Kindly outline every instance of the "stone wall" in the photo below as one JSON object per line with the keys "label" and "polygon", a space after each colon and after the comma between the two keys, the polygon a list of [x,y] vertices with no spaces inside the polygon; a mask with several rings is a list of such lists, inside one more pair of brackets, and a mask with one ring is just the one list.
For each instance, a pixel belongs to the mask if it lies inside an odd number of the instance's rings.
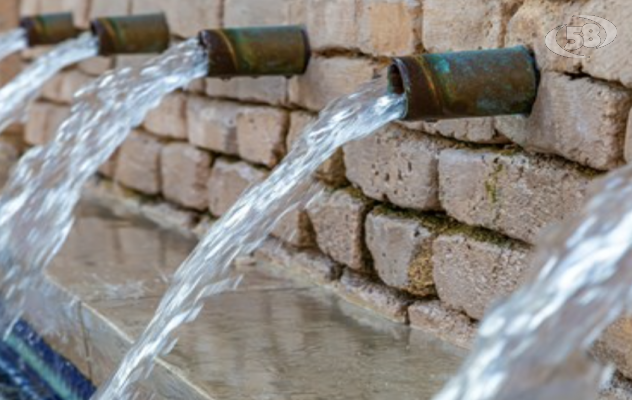
{"label": "stone wall", "polygon": [[[580,14],[599,15],[623,28],[632,18],[632,12],[626,0],[213,0],[22,0],[23,14],[71,9],[82,26],[93,16],[165,10],[177,38],[187,37],[206,27],[282,24],[306,24],[315,53],[308,71],[302,77],[199,81],[167,98],[130,137],[110,163],[102,167],[98,195],[123,198],[125,204],[166,225],[201,234],[228,209],[246,187],[263,179],[280,162],[298,133],[330,101],[382,73],[389,57],[425,51],[436,52],[503,47],[524,43],[535,51],[543,82],[531,117],[488,118],[430,123],[395,123],[367,139],[348,145],[320,169],[318,176],[327,190],[319,203],[289,215],[259,254],[302,271],[352,301],[374,309],[392,319],[428,329],[466,346],[473,335],[473,325],[496,300],[510,294],[530,274],[529,257],[537,237],[547,226],[571,216],[581,205],[591,180],[625,163],[632,155],[628,116],[632,103],[632,59],[628,50],[632,37],[620,28],[618,40],[581,61],[556,56],[543,45],[546,32]],[[146,56],[89,60],[59,75],[43,92],[26,123],[26,138],[32,145],[46,142],[68,113],[72,92],[109,68],[136,64]],[[624,338],[630,339],[629,324],[621,323],[603,340],[601,354],[613,354],[623,374],[632,369]]]}

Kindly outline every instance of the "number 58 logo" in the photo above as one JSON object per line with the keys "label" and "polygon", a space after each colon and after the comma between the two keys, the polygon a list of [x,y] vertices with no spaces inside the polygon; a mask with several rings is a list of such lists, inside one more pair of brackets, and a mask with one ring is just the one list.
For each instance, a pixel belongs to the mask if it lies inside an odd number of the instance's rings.
{"label": "number 58 logo", "polygon": [[[579,15],[575,17],[593,21],[593,23],[587,23],[582,26],[574,26],[562,25],[555,28],[547,34],[545,44],[553,52],[558,55],[570,58],[585,58],[586,55],[570,53],[584,47],[598,49],[606,46],[612,43],[615,39],[617,35],[617,28],[613,23],[601,17],[586,15]],[[565,28],[566,35],[566,43],[564,47],[561,46],[557,39],[559,32]],[[605,30],[605,38],[601,34],[601,29]]]}

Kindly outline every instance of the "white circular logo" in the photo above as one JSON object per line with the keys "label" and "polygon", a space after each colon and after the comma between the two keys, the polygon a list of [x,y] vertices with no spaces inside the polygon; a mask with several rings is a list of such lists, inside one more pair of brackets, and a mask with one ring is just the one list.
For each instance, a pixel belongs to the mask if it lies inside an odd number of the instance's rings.
{"label": "white circular logo", "polygon": [[[550,31],[547,35],[545,41],[546,46],[554,53],[561,56],[571,58],[585,58],[585,55],[572,53],[572,51],[576,51],[584,47],[597,49],[602,48],[612,43],[615,39],[617,35],[617,28],[613,23],[601,17],[586,15],[579,15],[573,17],[594,21],[581,26],[577,26],[561,25]],[[566,29],[567,44],[563,47],[559,44],[557,38],[558,34],[562,29]],[[601,29],[605,30],[607,36],[603,39],[600,34]]]}

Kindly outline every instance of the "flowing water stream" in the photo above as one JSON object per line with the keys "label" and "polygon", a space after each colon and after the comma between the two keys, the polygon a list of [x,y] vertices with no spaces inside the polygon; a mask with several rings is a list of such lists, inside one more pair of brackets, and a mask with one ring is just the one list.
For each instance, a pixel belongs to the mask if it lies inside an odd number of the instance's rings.
{"label": "flowing water stream", "polygon": [[[112,154],[124,140],[131,129],[141,123],[150,109],[156,107],[166,94],[185,86],[194,79],[205,75],[208,69],[206,53],[194,39],[182,43],[141,67],[123,69],[105,74],[78,93],[69,118],[60,127],[55,138],[44,146],[34,148],[27,152],[14,170],[0,198],[0,266],[3,277],[0,288],[3,297],[5,325],[8,329],[22,315],[25,298],[31,290],[41,290],[39,284],[44,271],[65,241],[73,222],[73,210],[79,200],[83,185]],[[95,43],[91,37],[86,36],[61,47],[55,52],[60,56],[75,52],[80,44],[83,48],[81,57],[93,54]],[[0,101],[0,109],[14,106]]]}
{"label": "flowing water stream", "polygon": [[[597,188],[585,209],[576,219],[567,222],[545,237],[537,257],[540,274],[535,280],[490,314],[483,324],[476,348],[458,376],[437,396],[436,400],[538,400],[568,398],[576,400],[593,400],[609,369],[592,362],[586,352],[607,326],[626,311],[632,299],[632,232],[632,166],[614,173]],[[37,288],[42,273],[63,243],[73,222],[73,210],[80,197],[81,188],[122,142],[131,128],[141,123],[147,113],[167,94],[208,73],[207,54],[191,39],[139,68],[127,68],[104,75],[79,93],[69,119],[62,125],[55,139],[45,146],[32,149],[21,160],[0,198],[0,262],[4,277],[0,289],[9,308],[4,310],[11,322],[20,317],[25,294]],[[128,399],[133,395],[133,384],[149,374],[155,358],[168,352],[175,344],[177,327],[196,318],[208,296],[234,287],[240,280],[228,274],[230,262],[239,254],[252,251],[266,237],[278,219],[289,210],[314,195],[311,174],[344,143],[364,137],[403,114],[404,98],[387,94],[383,84],[375,83],[330,105],[300,139],[286,159],[265,182],[249,190],[227,214],[216,223],[176,275],[154,318],[109,382],[94,397],[98,399]],[[41,85],[65,66],[97,54],[97,41],[89,34],[62,44],[36,62],[0,92],[0,129],[16,120],[34,97]],[[27,45],[17,30],[0,38],[0,57]]]}
{"label": "flowing water stream", "polygon": [[611,174],[592,188],[589,202],[575,219],[561,224],[542,238],[535,261],[539,274],[529,285],[519,291],[507,302],[497,307],[483,322],[475,349],[459,374],[435,399],[440,400],[555,400],[559,399],[596,400],[600,383],[609,376],[611,369],[598,364],[588,356],[589,349],[609,325],[627,312],[632,304],[632,198],[632,166],[627,166]]}
{"label": "flowing water stream", "polygon": [[199,245],[179,269],[170,288],[162,300],[154,317],[141,337],[128,353],[114,376],[95,395],[96,399],[128,399],[133,397],[132,384],[146,377],[150,373],[154,359],[170,351],[176,342],[175,331],[183,324],[194,320],[203,307],[204,299],[211,295],[230,289],[239,283],[239,278],[229,276],[230,266],[236,256],[253,251],[265,239],[279,219],[287,212],[313,196],[315,187],[311,177],[318,167],[345,143],[367,136],[386,124],[402,116],[404,109],[404,98],[399,96],[387,94],[384,82],[375,81],[356,93],[338,100],[322,111],[318,120],[307,129],[284,160],[274,171],[266,181],[252,188],[213,226]]}
{"label": "flowing water stream", "polygon": [[[71,39],[61,44],[37,59],[10,82],[0,90],[0,133],[13,123],[20,121],[25,117],[30,104],[38,95],[43,85],[63,69],[68,66],[97,55],[98,49],[98,41],[92,34],[86,33],[75,39]],[[13,33],[17,38],[20,35]],[[21,45],[20,40],[15,40]],[[25,40],[23,46],[27,46]],[[14,47],[20,47],[16,43]],[[0,52],[2,44],[0,41]]]}
{"label": "flowing water stream", "polygon": [[26,49],[28,45],[26,31],[20,28],[7,32],[0,35],[0,61],[12,54],[20,51]]}

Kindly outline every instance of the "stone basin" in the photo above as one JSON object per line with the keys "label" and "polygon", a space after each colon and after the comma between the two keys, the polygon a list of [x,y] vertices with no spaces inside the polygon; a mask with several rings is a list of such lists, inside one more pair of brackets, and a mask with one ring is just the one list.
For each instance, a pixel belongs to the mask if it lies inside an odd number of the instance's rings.
{"label": "stone basin", "polygon": [[[181,330],[180,340],[172,352],[161,360],[143,389],[144,398],[165,399],[430,399],[456,371],[466,352],[420,331],[388,321],[373,313],[346,302],[325,288],[317,287],[270,264],[251,259],[242,259],[232,268],[246,278],[238,290],[211,298],[198,319]],[[121,219],[96,206],[84,205],[70,238],[50,269],[47,278],[53,296],[45,301],[46,307],[41,307],[42,295],[36,297],[28,319],[56,351],[66,357],[97,385],[102,384],[113,371],[125,352],[140,334],[151,317],[175,270],[196,244],[141,220]],[[67,340],[56,334],[56,330],[70,332]]]}

